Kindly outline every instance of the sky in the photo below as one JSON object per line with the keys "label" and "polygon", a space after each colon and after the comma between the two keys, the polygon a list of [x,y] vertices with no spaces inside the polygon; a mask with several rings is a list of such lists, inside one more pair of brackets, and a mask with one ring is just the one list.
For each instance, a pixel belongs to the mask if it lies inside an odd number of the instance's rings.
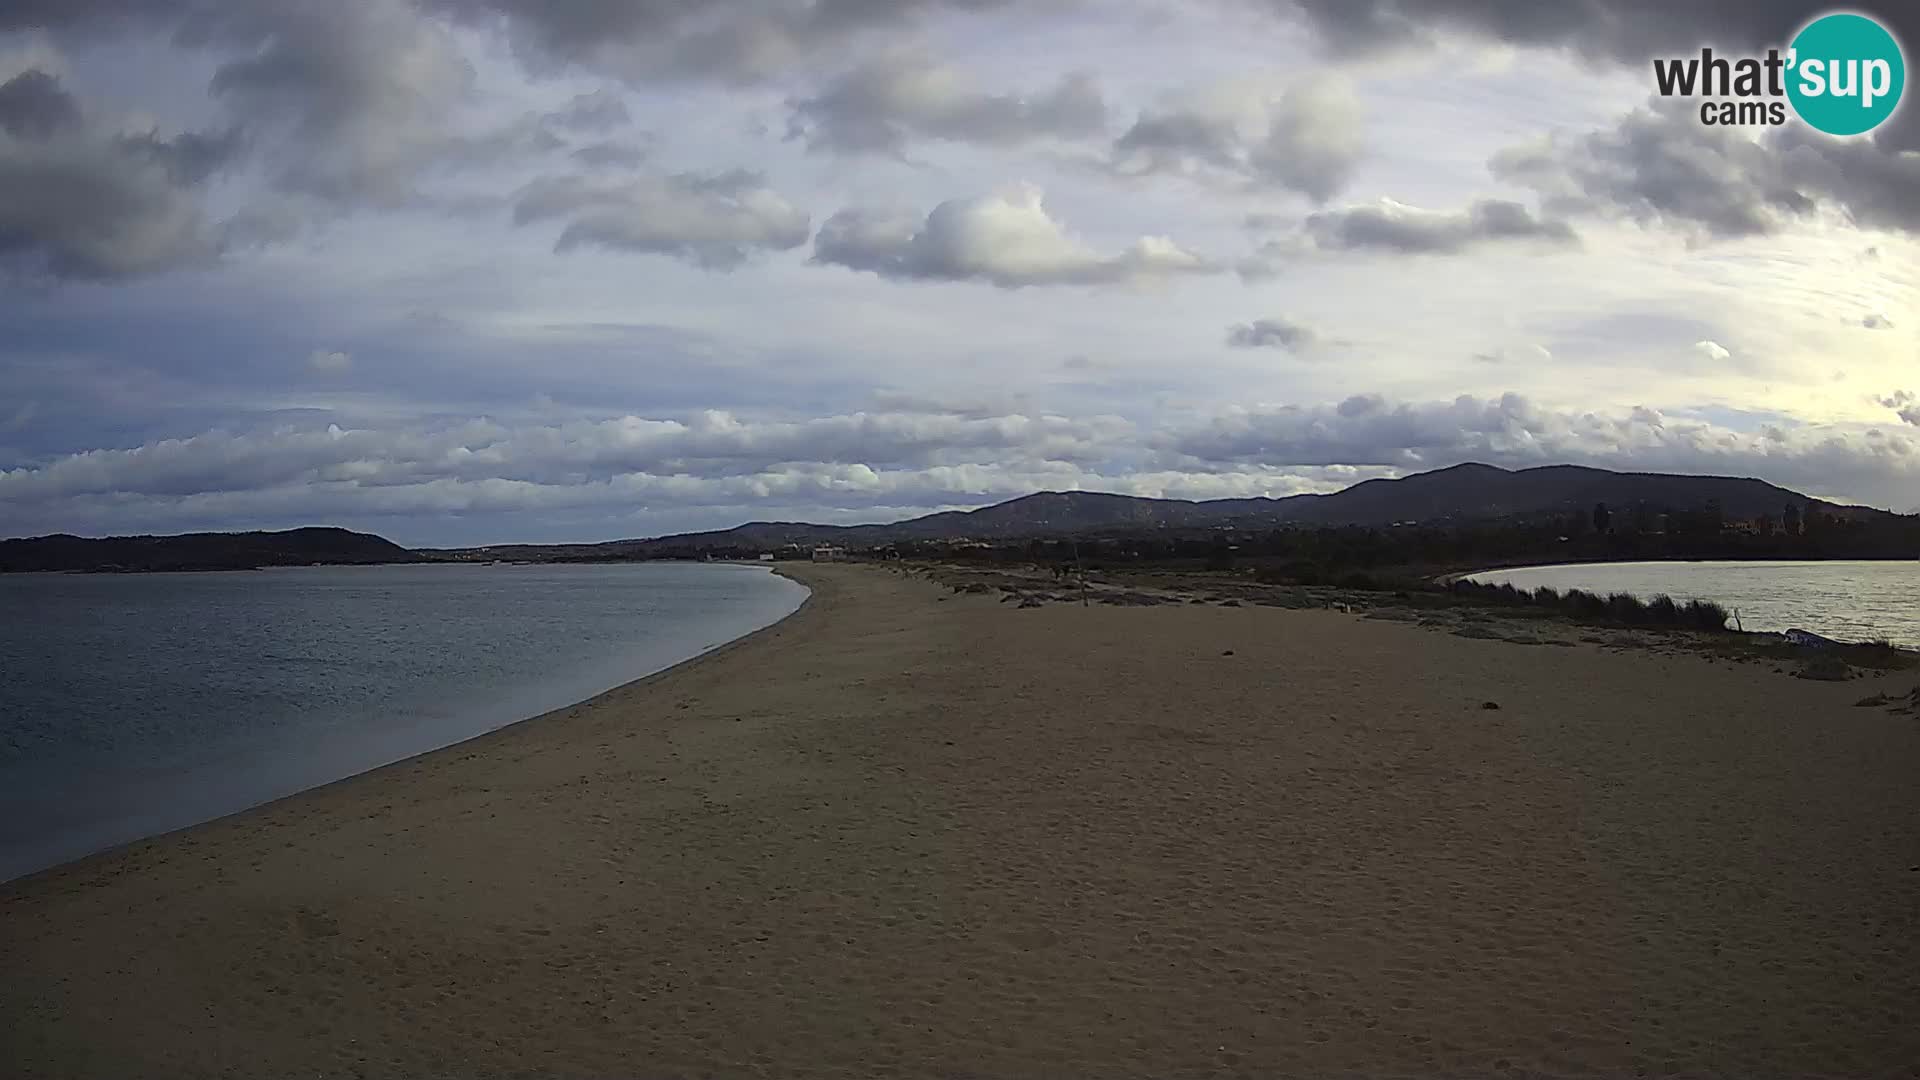
{"label": "sky", "polygon": [[[1920,108],[1909,104],[1871,134],[1839,140],[1802,125],[1707,127],[1693,103],[1655,97],[1651,59],[1782,46],[1822,5],[1760,0],[718,0],[0,0],[0,537],[345,525],[416,545],[605,540],[731,526],[749,520],[884,521],[1054,488],[1193,498],[1318,492],[1467,461],[1755,476],[1823,498],[1920,512]],[[1915,50],[1915,8],[1864,5]]]}

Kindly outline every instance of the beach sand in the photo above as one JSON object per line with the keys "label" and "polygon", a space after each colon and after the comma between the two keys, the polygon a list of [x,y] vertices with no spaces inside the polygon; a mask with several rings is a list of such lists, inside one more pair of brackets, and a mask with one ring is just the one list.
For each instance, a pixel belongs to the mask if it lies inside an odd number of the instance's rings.
{"label": "beach sand", "polygon": [[682,667],[502,732],[242,814],[0,886],[0,1073],[10,1076],[768,1076],[1663,1075],[1920,1076],[1920,718],[1852,703],[1875,689],[1906,690],[1914,676],[1832,685],[1686,656],[1478,640],[1337,612],[1210,606],[1017,608],[879,567],[799,567],[815,598],[793,618]]}

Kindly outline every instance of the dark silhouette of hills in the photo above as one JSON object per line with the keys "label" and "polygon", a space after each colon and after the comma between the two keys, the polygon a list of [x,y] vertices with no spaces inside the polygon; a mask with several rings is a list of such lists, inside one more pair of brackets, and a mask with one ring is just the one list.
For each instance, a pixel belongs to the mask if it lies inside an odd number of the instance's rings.
{"label": "dark silhouette of hills", "polygon": [[1828,503],[1757,479],[1620,472],[1564,464],[1516,470],[1470,463],[1396,479],[1367,480],[1337,493],[1197,501],[1145,498],[1097,492],[1041,492],[970,511],[943,512],[889,524],[836,526],[791,522],[754,522],[724,530],[592,544],[484,548],[496,558],[641,558],[715,550],[768,551],[791,545],[835,544],[858,547],[931,540],[1001,541],[1107,532],[1298,526],[1382,526],[1404,523],[1440,524],[1585,513],[1602,501],[1617,511],[1693,511],[1716,504],[1728,521],[1780,515],[1787,506],[1845,519],[1895,518],[1886,511]]}
{"label": "dark silhouette of hills", "polygon": [[1780,513],[1787,504],[1839,517],[1891,516],[1884,511],[1832,504],[1753,478],[1624,472],[1561,464],[1513,471],[1476,462],[1395,479],[1369,479],[1337,493],[1272,500],[1231,500],[1200,504],[1214,507],[1245,506],[1254,514],[1258,503],[1287,503],[1286,521],[1307,524],[1342,525],[1385,525],[1403,522],[1487,520],[1583,511],[1602,501],[1617,510],[1643,506],[1655,511],[1696,510],[1717,503],[1726,519],[1739,520]]}
{"label": "dark silhouette of hills", "polygon": [[238,570],[274,566],[322,564],[374,564],[418,561],[420,556],[381,537],[338,528],[316,527],[274,532],[217,533],[89,538],[62,534],[32,538],[0,540],[0,572],[51,571],[125,572],[195,570]]}
{"label": "dark silhouette of hills", "polygon": [[1470,522],[1531,521],[1589,514],[1597,502],[1620,514],[1653,515],[1715,508],[1727,522],[1779,516],[1790,506],[1804,519],[1816,515],[1861,524],[1913,522],[1882,510],[1829,503],[1757,479],[1620,472],[1568,465],[1513,470],[1471,463],[1395,479],[1369,480],[1332,494],[1194,501],[1145,498],[1097,492],[1041,492],[970,511],[943,512],[889,524],[835,526],[793,522],[754,522],[724,530],[592,544],[510,545],[460,549],[410,551],[377,536],[334,528],[309,528],[278,532],[218,533],[89,539],[66,535],[0,541],[0,571],[116,571],[241,569],[285,565],[394,563],[423,560],[618,560],[775,551],[791,545],[837,544],[856,548],[925,541],[1009,541],[1094,534],[1194,534],[1217,529],[1465,524]]}

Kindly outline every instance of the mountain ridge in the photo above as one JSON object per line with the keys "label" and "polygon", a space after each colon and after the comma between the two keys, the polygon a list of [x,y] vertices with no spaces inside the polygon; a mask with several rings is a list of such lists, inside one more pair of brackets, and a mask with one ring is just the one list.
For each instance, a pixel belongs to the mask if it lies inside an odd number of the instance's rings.
{"label": "mountain ridge", "polygon": [[322,526],[282,531],[84,538],[65,534],[0,541],[0,572],[41,570],[96,571],[245,569],[266,566],[496,559],[585,560],[685,557],[717,552],[746,553],[827,544],[866,548],[918,541],[1006,541],[1120,532],[1433,524],[1588,514],[1597,502],[1624,514],[1698,510],[1714,502],[1731,521],[1781,514],[1789,507],[1848,520],[1905,521],[1906,516],[1814,498],[1755,478],[1615,471],[1575,465],[1549,465],[1516,470],[1472,462],[1402,477],[1366,479],[1338,492],[1189,500],[1082,491],[1039,491],[971,510],[949,510],[889,523],[830,525],[788,521],[752,521],[727,529],[580,544],[518,544],[408,549],[375,535]]}
{"label": "mountain ridge", "polygon": [[1398,478],[1373,478],[1332,493],[1184,500],[1081,491],[1040,491],[971,510],[950,510],[889,523],[847,525],[754,521],[725,529],[574,545],[495,545],[474,549],[509,557],[513,551],[564,550],[615,557],[640,557],[669,550],[697,552],[714,549],[772,550],[791,545],[836,544],[866,547],[919,540],[1004,541],[1107,530],[1356,525],[1379,526],[1411,522],[1438,523],[1588,511],[1601,501],[1617,509],[1694,510],[1716,501],[1732,520],[1779,514],[1788,506],[1848,518],[1897,518],[1888,511],[1821,500],[1756,478],[1617,471],[1574,465],[1549,465],[1513,470],[1474,461]]}

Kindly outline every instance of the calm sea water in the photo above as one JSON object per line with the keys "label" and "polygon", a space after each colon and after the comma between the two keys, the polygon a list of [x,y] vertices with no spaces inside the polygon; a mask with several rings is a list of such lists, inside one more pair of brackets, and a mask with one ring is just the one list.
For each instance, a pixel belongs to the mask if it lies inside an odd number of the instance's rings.
{"label": "calm sea water", "polygon": [[698,654],[789,615],[807,595],[803,587],[758,568],[716,564],[643,564],[590,566],[411,566],[277,569],[257,572],[118,575],[0,575],[0,880],[157,832],[183,827],[454,742],[580,700]]}
{"label": "calm sea water", "polygon": [[1887,639],[1902,645],[1920,647],[1920,561],[1716,562],[1652,562],[1579,564],[1492,571],[1471,576],[1477,581],[1512,584],[1518,588],[1578,588],[1598,593],[1624,592],[1646,599],[1662,593],[1679,600],[1709,599],[1739,612],[1740,624],[1749,631],[1781,631],[1797,627],[1841,640]]}

